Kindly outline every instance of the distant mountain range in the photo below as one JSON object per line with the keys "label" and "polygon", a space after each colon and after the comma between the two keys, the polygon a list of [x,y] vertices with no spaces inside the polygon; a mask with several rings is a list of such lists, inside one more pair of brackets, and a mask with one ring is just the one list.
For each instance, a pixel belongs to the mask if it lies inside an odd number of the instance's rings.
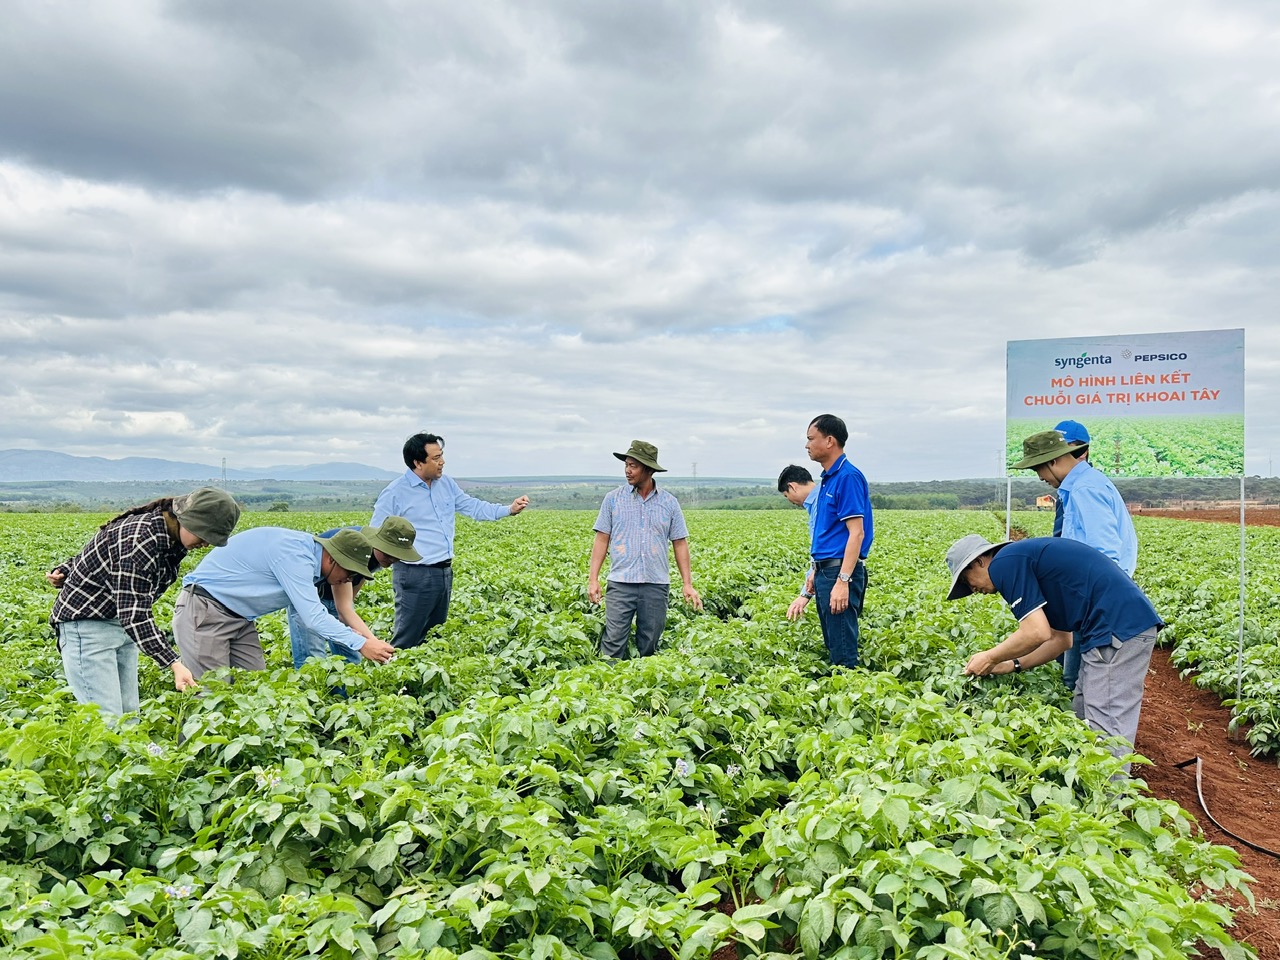
{"label": "distant mountain range", "polygon": [[[116,459],[76,456],[42,450],[0,449],[0,482],[79,481],[210,481],[220,479],[222,472],[221,466],[138,457]],[[357,480],[391,480],[400,473],[357,463],[335,462],[300,466],[276,466],[228,469],[226,473],[228,480],[348,481]]]}

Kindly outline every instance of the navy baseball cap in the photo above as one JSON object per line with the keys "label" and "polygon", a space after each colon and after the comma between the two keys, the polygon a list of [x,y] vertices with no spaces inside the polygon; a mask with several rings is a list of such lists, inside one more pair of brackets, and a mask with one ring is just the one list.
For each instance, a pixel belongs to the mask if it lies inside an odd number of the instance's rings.
{"label": "navy baseball cap", "polygon": [[1057,424],[1054,429],[1062,434],[1067,444],[1074,446],[1090,444],[1090,436],[1086,428],[1079,422],[1072,420],[1066,420]]}

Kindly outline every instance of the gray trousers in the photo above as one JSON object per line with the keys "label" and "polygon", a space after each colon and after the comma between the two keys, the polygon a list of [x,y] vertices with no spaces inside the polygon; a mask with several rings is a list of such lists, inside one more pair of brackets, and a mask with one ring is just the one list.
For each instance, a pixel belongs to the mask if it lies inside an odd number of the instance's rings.
{"label": "gray trousers", "polygon": [[1157,634],[1155,626],[1125,641],[1114,637],[1111,644],[1082,652],[1081,667],[1074,693],[1073,706],[1076,715],[1094,729],[1104,734],[1127,741],[1128,749],[1116,745],[1113,750],[1118,757],[1131,751],[1135,742],[1146,678]]}
{"label": "gray trousers", "polygon": [[205,672],[222,667],[232,667],[255,670],[265,669],[265,658],[255,623],[231,612],[217,602],[194,593],[190,587],[184,587],[175,603],[172,625],[182,662],[198,680]]}
{"label": "gray trousers", "polygon": [[453,581],[452,567],[438,567],[400,562],[392,566],[392,580],[395,605],[395,624],[392,645],[398,649],[408,649],[420,645],[429,629],[444,623],[447,619]]}
{"label": "gray trousers", "polygon": [[632,620],[636,625],[635,637],[638,656],[644,657],[655,653],[666,622],[670,588],[670,584],[648,583],[633,584],[609,581],[606,599],[606,627],[602,642],[602,652],[605,657],[615,659],[628,659]]}

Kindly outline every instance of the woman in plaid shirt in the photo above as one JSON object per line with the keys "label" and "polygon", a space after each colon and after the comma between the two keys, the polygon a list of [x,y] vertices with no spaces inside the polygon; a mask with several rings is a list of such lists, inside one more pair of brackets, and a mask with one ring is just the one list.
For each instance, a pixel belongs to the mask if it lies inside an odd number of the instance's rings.
{"label": "woman in plaid shirt", "polygon": [[104,714],[117,715],[138,709],[137,665],[139,649],[173,673],[176,690],[193,688],[195,681],[157,625],[152,609],[154,602],[175,582],[180,564],[189,550],[211,545],[224,546],[240,515],[239,507],[225,491],[206,487],[176,498],[163,498],[126,511],[102,526],[78,556],[48,571],[47,580],[60,591],[49,619],[57,635],[67,680],[79,703],[96,703]]}

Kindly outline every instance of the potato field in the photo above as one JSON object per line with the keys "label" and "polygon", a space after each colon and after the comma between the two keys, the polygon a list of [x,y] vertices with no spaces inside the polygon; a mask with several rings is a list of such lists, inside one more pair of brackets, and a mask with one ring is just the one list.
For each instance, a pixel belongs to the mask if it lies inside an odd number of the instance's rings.
{"label": "potato field", "polygon": [[[945,547],[965,532],[1000,539],[1004,520],[984,513],[879,513],[863,627],[863,669],[831,673],[813,611],[798,625],[783,616],[802,581],[808,535],[802,512],[690,512],[694,580],[707,609],[694,615],[674,596],[662,653],[646,660],[606,664],[595,652],[604,612],[586,601],[592,513],[530,513],[494,524],[460,523],[451,618],[441,632],[382,667],[329,660],[292,670],[282,614],[261,620],[268,671],[204,678],[199,696],[173,692],[167,672],[142,664],[143,709],[112,726],[70,696],[46,618],[54,596],[42,573],[80,548],[102,516],[2,515],[0,520],[0,958],[208,958],[564,958],[736,957],[1106,960],[1254,955],[1230,938],[1226,897],[1247,887],[1234,851],[1198,840],[1190,814],[1116,776],[1120,764],[1072,714],[1056,667],[976,682],[960,675],[967,654],[1007,634],[1014,622],[998,596],[946,603]],[[1141,519],[1139,580],[1169,623],[1178,658],[1224,697],[1234,698],[1238,529]],[[1280,749],[1280,620],[1273,611],[1278,529],[1251,533],[1245,683],[1236,711],[1260,754]],[[389,636],[393,613],[387,574],[363,590],[358,607],[378,635]],[[244,525],[282,522],[316,531],[367,515],[252,514]],[[157,609],[167,626],[173,591]]]}

